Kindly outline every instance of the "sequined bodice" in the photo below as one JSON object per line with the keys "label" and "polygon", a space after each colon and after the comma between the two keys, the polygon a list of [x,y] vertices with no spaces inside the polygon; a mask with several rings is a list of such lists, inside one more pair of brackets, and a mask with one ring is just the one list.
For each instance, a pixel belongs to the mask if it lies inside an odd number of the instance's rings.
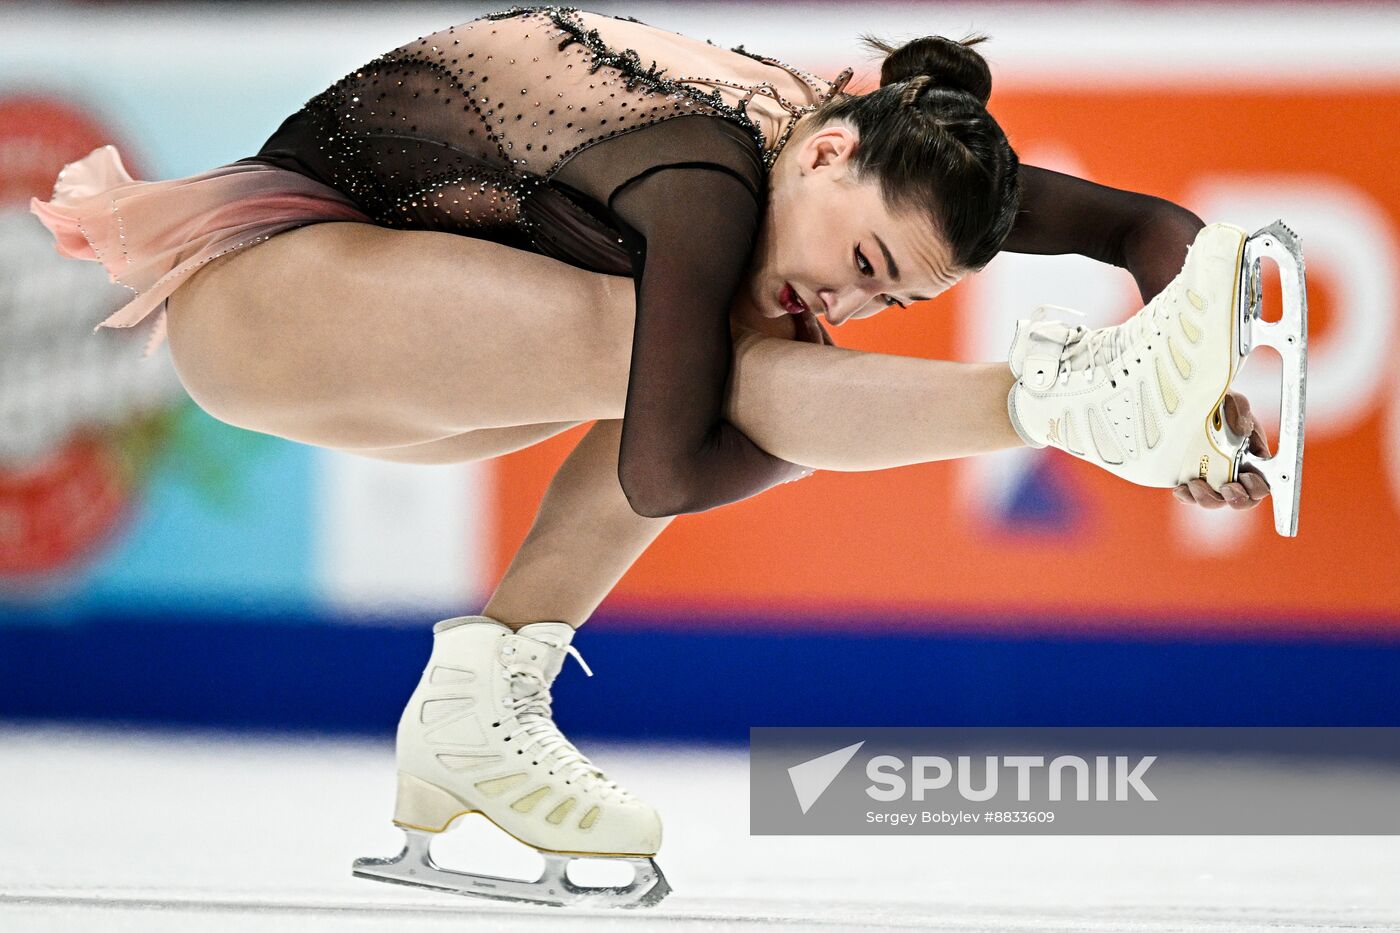
{"label": "sequined bodice", "polygon": [[[680,116],[711,117],[709,134],[681,133],[696,160],[719,159],[763,187],[761,176],[777,155],[800,115],[844,88],[849,71],[832,83],[741,49],[728,50],[629,20],[555,7],[513,9],[427,35],[372,60],[312,99],[277,131],[255,158],[302,171],[352,197],[377,223],[402,228],[448,230],[491,238],[601,271],[626,274],[630,264],[597,200],[607,192],[575,159],[586,152],[604,175],[617,176],[616,152],[601,152],[613,141]],[[646,153],[632,145],[626,169],[645,171]],[[674,142],[650,147],[659,155],[683,144]]]}

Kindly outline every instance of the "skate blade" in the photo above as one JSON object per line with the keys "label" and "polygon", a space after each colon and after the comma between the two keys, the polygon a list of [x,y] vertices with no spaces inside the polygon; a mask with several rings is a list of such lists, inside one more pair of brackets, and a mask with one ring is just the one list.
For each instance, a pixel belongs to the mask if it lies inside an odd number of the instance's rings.
{"label": "skate blade", "polygon": [[[1238,339],[1238,351],[1241,361],[1259,346],[1272,346],[1282,357],[1279,435],[1273,457],[1261,457],[1241,446],[1235,457],[1232,475],[1248,470],[1262,475],[1270,486],[1276,532],[1289,538],[1297,534],[1302,469],[1307,358],[1307,301],[1304,260],[1297,236],[1280,219],[1256,232],[1246,240],[1241,276]],[[1274,261],[1279,269],[1283,311],[1278,322],[1263,321],[1263,292],[1259,260],[1266,257]]]}
{"label": "skate blade", "polygon": [[[642,857],[577,856],[541,851],[546,866],[536,881],[503,878],[444,869],[435,864],[429,852],[431,833],[405,828],[405,849],[395,858],[362,858],[354,861],[353,876],[385,882],[408,885],[449,893],[548,906],[610,907],[629,908],[653,906],[670,894],[670,886],[653,859]],[[595,858],[632,865],[634,880],[628,885],[610,887],[577,885],[567,877],[567,866],[573,859]]]}

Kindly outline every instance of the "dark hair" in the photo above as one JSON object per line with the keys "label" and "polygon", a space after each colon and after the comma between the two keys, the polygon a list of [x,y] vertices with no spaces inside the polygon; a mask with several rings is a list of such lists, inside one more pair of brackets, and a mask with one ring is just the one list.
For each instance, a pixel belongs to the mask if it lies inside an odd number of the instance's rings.
{"label": "dark hair", "polygon": [[859,133],[860,143],[852,158],[858,176],[875,176],[890,204],[926,213],[952,249],[955,268],[979,270],[995,256],[1011,230],[1020,204],[1019,162],[997,122],[986,109],[993,81],[986,60],[971,47],[988,39],[980,34],[957,41],[940,36],[921,37],[896,48],[872,36],[862,37],[869,47],[887,53],[881,68],[881,88],[863,95],[837,95],[814,114],[813,126],[846,119]]}

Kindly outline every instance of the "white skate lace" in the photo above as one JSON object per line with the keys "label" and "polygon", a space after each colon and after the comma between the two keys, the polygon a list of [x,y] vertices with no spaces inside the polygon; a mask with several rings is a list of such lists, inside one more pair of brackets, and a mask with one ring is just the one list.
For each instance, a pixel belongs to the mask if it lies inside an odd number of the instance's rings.
{"label": "white skate lace", "polygon": [[[1115,362],[1141,341],[1149,330],[1157,332],[1157,313],[1173,291],[1170,286],[1133,317],[1122,323],[1089,330],[1082,325],[1076,325],[1074,333],[1062,349],[1060,381],[1066,382],[1070,372],[1089,372],[1094,379],[1100,368],[1107,369],[1115,366]],[[1047,310],[1063,311],[1080,317],[1084,316],[1083,312],[1063,306],[1048,304],[1036,308],[1031,321],[1039,321]]]}
{"label": "white skate lace", "polygon": [[[511,693],[505,704],[514,712],[518,727],[508,734],[508,740],[523,742],[518,750],[527,754],[536,754],[539,761],[548,760],[552,770],[585,789],[599,793],[604,797],[615,796],[624,799],[630,796],[626,790],[609,779],[560,732],[552,718],[551,693],[539,670],[531,665],[506,663]],[[591,670],[575,647],[570,645],[563,650],[575,658],[588,676],[592,676]],[[554,646],[532,639],[549,651],[560,650]]]}

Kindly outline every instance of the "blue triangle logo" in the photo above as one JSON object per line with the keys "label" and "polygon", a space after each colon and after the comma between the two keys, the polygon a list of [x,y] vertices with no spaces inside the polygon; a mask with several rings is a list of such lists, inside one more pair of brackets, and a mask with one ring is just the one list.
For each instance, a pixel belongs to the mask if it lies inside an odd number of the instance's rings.
{"label": "blue triangle logo", "polygon": [[1073,527],[1081,509],[1080,499],[1055,464],[1054,457],[1041,455],[1022,475],[1020,481],[1012,491],[1002,518],[1006,524],[1016,529],[1043,531],[1066,531]]}

